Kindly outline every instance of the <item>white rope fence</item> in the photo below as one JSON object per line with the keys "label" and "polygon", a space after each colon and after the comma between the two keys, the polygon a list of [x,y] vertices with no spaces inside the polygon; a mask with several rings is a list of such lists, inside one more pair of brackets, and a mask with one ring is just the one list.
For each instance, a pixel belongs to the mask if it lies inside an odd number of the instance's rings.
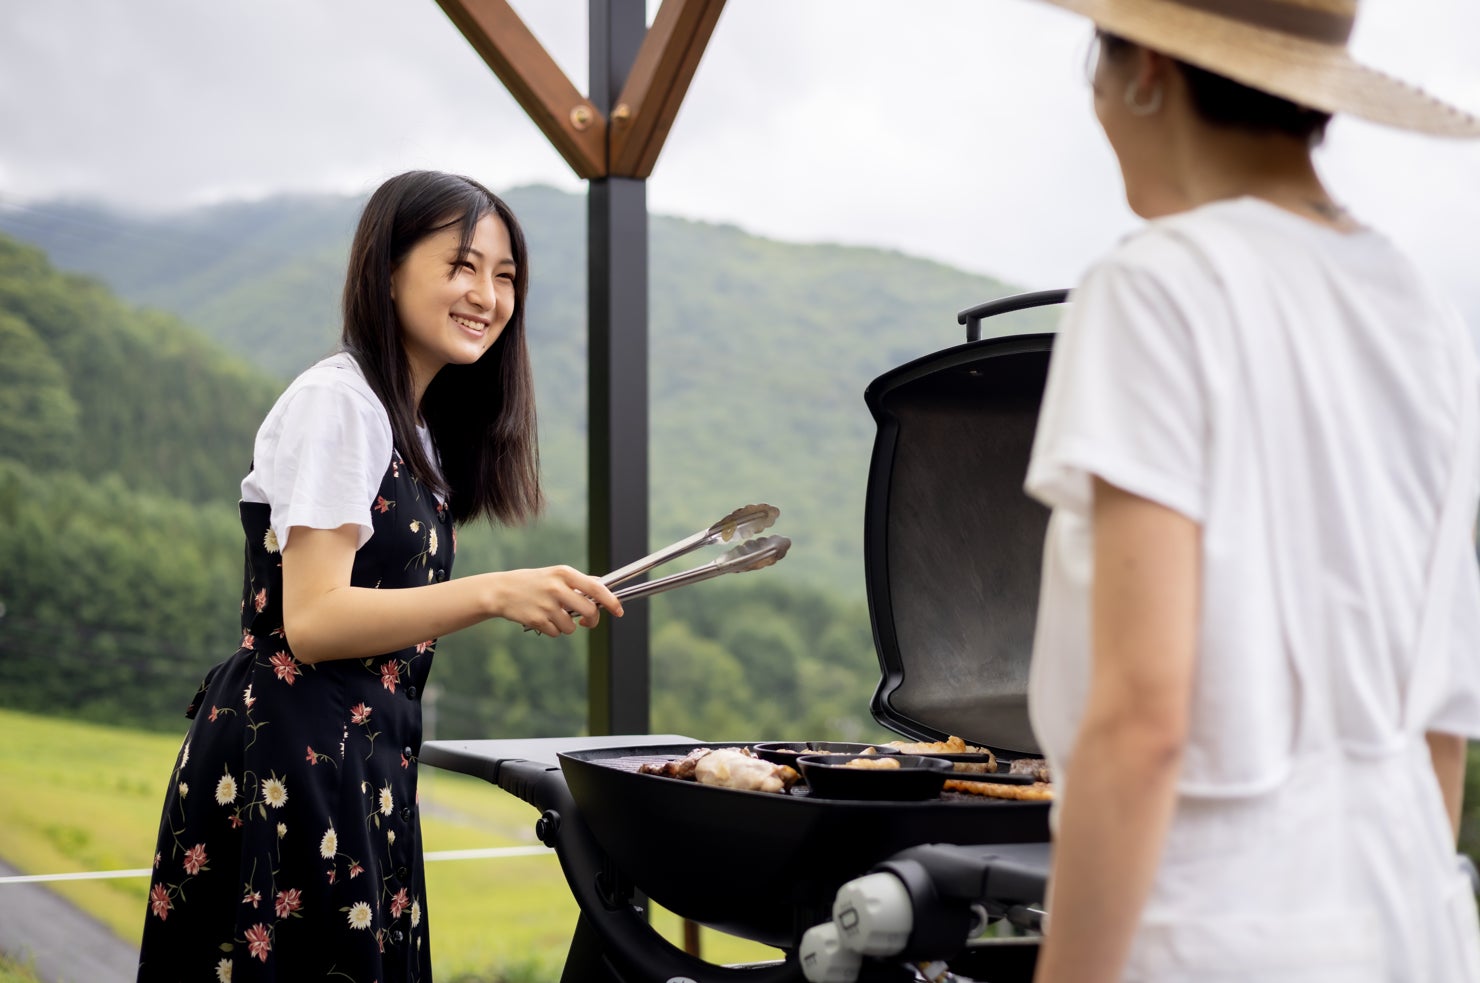
{"label": "white rope fence", "polygon": [[[436,862],[481,859],[495,859],[553,854],[553,850],[543,846],[508,847],[436,851],[424,853],[424,862]],[[87,880],[116,879],[150,877],[154,872],[152,868],[122,870],[78,872],[51,874],[0,876],[0,885]]]}

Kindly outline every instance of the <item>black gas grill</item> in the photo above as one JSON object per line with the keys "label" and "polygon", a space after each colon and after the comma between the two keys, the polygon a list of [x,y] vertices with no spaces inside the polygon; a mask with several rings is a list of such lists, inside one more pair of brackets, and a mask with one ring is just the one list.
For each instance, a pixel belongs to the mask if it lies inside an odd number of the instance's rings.
{"label": "black gas grill", "polygon": [[[667,735],[427,743],[422,762],[472,774],[510,791],[539,810],[538,836],[555,850],[581,911],[563,981],[591,983],[925,979],[908,964],[943,958],[972,980],[1029,980],[1037,947],[1032,936],[966,944],[986,920],[1004,918],[1031,927],[1047,880],[1048,805],[951,794],[916,802],[825,799],[799,789],[785,795],[714,787],[637,772],[642,762],[680,757],[697,747],[742,747],[763,739],[708,743]],[[1027,675],[1047,511],[1021,492],[1053,338],[1038,333],[970,342],[905,364],[877,378],[864,395],[878,426],[866,499],[865,559],[871,615],[882,678],[870,708],[879,723],[911,739],[937,741],[956,734],[1007,759],[1038,753],[1026,714]],[[716,967],[676,949],[653,931],[633,900],[645,896],[690,921],[781,948],[784,961],[753,967]],[[883,914],[860,876],[887,871],[884,895],[911,910]],[[886,914],[899,939],[858,943],[858,932],[877,932]]]}

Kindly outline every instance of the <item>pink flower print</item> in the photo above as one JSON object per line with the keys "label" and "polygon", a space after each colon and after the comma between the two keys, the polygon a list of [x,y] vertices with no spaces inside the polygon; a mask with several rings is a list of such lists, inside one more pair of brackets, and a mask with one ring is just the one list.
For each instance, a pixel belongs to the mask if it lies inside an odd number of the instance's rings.
{"label": "pink flower print", "polygon": [[258,907],[262,897],[260,891],[247,890],[244,895],[242,902],[244,904],[251,904],[254,909]]}
{"label": "pink flower print", "polygon": [[150,905],[152,913],[163,921],[167,919],[168,912],[173,907],[165,887],[161,884],[156,884],[151,888],[150,897]]}
{"label": "pink flower print", "polygon": [[358,862],[354,862],[351,867],[349,873],[350,879],[354,879],[364,872],[364,868]]}
{"label": "pink flower print", "polygon": [[300,889],[290,889],[278,892],[275,901],[275,912],[278,919],[288,918],[302,906]]}
{"label": "pink flower print", "polygon": [[187,852],[184,859],[184,868],[187,874],[194,876],[207,864],[207,856],[203,843],[198,843]]}
{"label": "pink flower print", "polygon": [[287,682],[290,686],[294,683],[296,678],[302,674],[295,660],[289,653],[280,651],[271,657],[270,662],[278,679]]}
{"label": "pink flower print", "polygon": [[352,718],[352,722],[356,724],[363,724],[367,723],[373,711],[373,707],[370,707],[362,702],[351,708]]}
{"label": "pink flower print", "polygon": [[436,639],[432,639],[417,644],[415,648],[416,654],[421,654],[432,648],[435,643]]}
{"label": "pink flower print", "polygon": [[409,907],[410,903],[406,889],[402,888],[392,897],[391,904],[391,915],[392,919],[398,919],[404,910]]}
{"label": "pink flower print", "polygon": [[250,650],[254,648],[255,640],[251,632],[244,632],[240,644],[240,648]]}
{"label": "pink flower print", "polygon": [[327,870],[327,879],[329,884],[334,884],[336,877],[336,869],[332,867]]}
{"label": "pink flower print", "polygon": [[252,686],[250,685],[244,690],[243,699],[245,705],[249,710],[252,708],[256,701],[252,694]]}
{"label": "pink flower print", "polygon": [[157,870],[161,862],[162,856],[160,852],[156,852],[153,866]]}
{"label": "pink flower print", "polygon": [[219,708],[215,705],[212,705],[209,716],[209,721],[213,722],[217,721]]}
{"label": "pink flower print", "polygon": [[249,945],[249,955],[258,959],[265,963],[271,950],[270,934],[265,924],[259,923],[246,930],[246,938]]}
{"label": "pink flower print", "polygon": [[392,461],[392,473],[393,477],[399,478],[399,467],[400,461],[399,457],[394,457]]}
{"label": "pink flower print", "polygon": [[310,745],[306,747],[306,760],[311,765],[316,765],[318,757]]}
{"label": "pink flower print", "polygon": [[403,751],[400,758],[401,766],[405,769],[409,768],[409,761]]}
{"label": "pink flower print", "polygon": [[382,514],[386,514],[394,504],[394,501],[389,501],[383,496],[378,496],[373,508]]}
{"label": "pink flower print", "polygon": [[399,681],[400,665],[396,660],[389,660],[381,666],[381,682],[384,688],[394,694]]}
{"label": "pink flower print", "polygon": [[263,611],[267,602],[267,592],[265,588],[259,590],[254,597],[254,602],[255,610],[259,613]]}
{"label": "pink flower print", "polygon": [[238,814],[233,813],[229,818],[230,825],[234,829],[243,827],[243,821]]}

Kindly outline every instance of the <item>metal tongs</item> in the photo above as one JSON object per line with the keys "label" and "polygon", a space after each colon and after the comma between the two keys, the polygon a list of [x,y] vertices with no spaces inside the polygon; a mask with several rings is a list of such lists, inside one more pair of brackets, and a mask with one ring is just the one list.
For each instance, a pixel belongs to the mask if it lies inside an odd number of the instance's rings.
{"label": "metal tongs", "polygon": [[[600,580],[611,589],[660,565],[710,545],[738,540],[763,531],[771,526],[779,516],[781,510],[768,504],[746,505],[733,511],[708,527],[607,574]],[[613,592],[620,601],[645,597],[726,574],[746,572],[770,566],[780,561],[789,550],[791,542],[788,538],[773,535],[740,542],[709,563],[655,580],[646,581]]]}

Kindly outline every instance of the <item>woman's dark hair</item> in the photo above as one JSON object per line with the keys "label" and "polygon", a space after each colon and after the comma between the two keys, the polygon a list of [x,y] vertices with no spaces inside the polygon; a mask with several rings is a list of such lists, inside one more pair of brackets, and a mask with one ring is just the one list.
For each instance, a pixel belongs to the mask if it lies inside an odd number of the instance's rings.
{"label": "woman's dark hair", "polygon": [[[1300,105],[1284,98],[1270,94],[1176,59],[1171,59],[1186,79],[1194,111],[1208,123],[1260,133],[1279,133],[1295,137],[1316,147],[1323,139],[1331,114]],[[1096,38],[1106,56],[1118,59],[1136,47],[1130,40],[1102,31],[1096,31]]]}
{"label": "woman's dark hair", "polygon": [[[446,497],[455,521],[484,516],[507,524],[525,520],[542,510],[533,380],[526,342],[524,315],[529,273],[526,240],[512,211],[498,196],[468,177],[432,171],[411,171],[389,179],[376,190],[364,207],[352,244],[343,298],[343,346],[357,361],[388,414],[396,448],[415,476]],[[496,213],[508,229],[515,267],[514,310],[498,339],[473,365],[445,365],[428,385],[419,407],[414,404],[411,372],[391,291],[392,272],[424,237],[457,226],[461,233],[459,260],[467,257],[478,221],[488,213]],[[441,461],[441,471],[431,465],[415,430],[418,410],[428,426]]]}

